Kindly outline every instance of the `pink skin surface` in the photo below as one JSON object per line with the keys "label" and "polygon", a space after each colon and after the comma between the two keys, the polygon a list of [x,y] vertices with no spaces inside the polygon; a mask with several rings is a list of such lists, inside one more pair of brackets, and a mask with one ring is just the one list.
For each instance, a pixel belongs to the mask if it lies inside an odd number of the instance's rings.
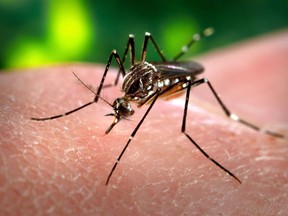
{"label": "pink skin surface", "polygon": [[[82,86],[73,76],[72,70],[86,83],[98,86],[105,66],[83,64],[72,64],[68,65],[27,70],[23,73],[0,74],[0,134],[0,215],[80,215],[168,215],[285,215],[288,211],[288,140],[278,139],[253,130],[231,120],[226,117],[205,84],[192,90],[188,112],[186,131],[208,154],[236,175],[242,181],[241,185],[203,156],[181,132],[184,100],[184,96],[170,101],[157,101],[127,150],[107,186],[105,181],[114,163],[135,127],[148,107],[135,108],[135,113],[129,120],[123,120],[106,136],[105,131],[114,118],[103,116],[114,111],[107,104],[101,101],[71,115],[55,120],[39,122],[28,120],[32,117],[45,117],[60,114],[93,100],[94,95]],[[288,135],[287,95],[288,71],[288,31],[283,31],[210,53],[196,59],[204,65],[206,70],[203,76],[209,79],[227,106],[235,113],[247,120],[274,131]],[[102,96],[111,103],[121,94],[119,86],[103,90]],[[111,83],[115,76],[115,69],[111,69],[106,83]]]}

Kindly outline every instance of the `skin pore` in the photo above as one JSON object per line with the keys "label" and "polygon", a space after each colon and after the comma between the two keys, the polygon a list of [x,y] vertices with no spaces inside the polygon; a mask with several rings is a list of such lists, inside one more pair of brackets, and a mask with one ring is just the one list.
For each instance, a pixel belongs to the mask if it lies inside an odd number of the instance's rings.
{"label": "skin pore", "polygon": [[[76,214],[89,215],[162,215],[194,215],[283,215],[287,212],[288,192],[288,177],[287,164],[288,140],[278,139],[253,130],[227,118],[205,85],[192,89],[189,104],[186,131],[209,155],[237,176],[243,182],[240,184],[204,157],[181,132],[185,96],[169,101],[157,101],[125,153],[112,177],[108,186],[104,183],[114,163],[135,127],[148,107],[144,106],[138,110],[134,105],[135,113],[129,120],[123,120],[106,136],[105,131],[113,121],[113,117],[104,115],[113,111],[106,103],[101,101],[71,115],[55,120],[39,122],[31,121],[30,117],[45,117],[64,113],[92,100],[95,96],[79,83],[73,75],[72,70],[86,83],[97,86],[104,70],[104,65],[88,64],[72,64],[27,70],[22,73],[0,73],[0,92],[1,96],[0,119],[0,215]],[[205,72],[201,76],[208,78],[224,102],[232,112],[253,123],[276,132],[288,135],[287,129],[288,117],[287,113],[288,49],[288,31],[282,31],[210,53],[197,59],[205,68]],[[111,102],[121,94],[119,86],[103,90],[102,97]],[[116,75],[116,70],[112,68],[108,74],[106,83],[112,83]]]}

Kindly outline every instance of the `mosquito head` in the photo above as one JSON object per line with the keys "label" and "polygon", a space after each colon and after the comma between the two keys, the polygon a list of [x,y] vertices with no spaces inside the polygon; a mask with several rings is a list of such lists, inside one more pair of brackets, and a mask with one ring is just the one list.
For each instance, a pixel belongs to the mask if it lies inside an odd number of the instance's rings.
{"label": "mosquito head", "polygon": [[123,97],[119,97],[121,98],[117,98],[112,105],[113,109],[114,109],[114,113],[108,114],[105,116],[113,116],[115,117],[112,123],[106,131],[105,133],[108,134],[111,130],[122,118],[126,118],[134,114],[134,111],[131,106],[130,102],[127,98]]}
{"label": "mosquito head", "polygon": [[134,110],[132,108],[129,100],[125,97],[120,97],[115,100],[112,105],[115,112],[115,116],[123,117],[125,118],[130,116],[134,114]]}

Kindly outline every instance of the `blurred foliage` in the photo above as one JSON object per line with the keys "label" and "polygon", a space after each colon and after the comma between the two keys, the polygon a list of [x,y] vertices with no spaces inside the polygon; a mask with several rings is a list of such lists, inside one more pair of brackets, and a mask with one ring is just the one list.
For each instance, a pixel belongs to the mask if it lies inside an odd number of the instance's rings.
{"label": "blurred foliage", "polygon": [[[146,31],[151,32],[166,56],[172,58],[191,37],[195,33],[211,26],[215,28],[216,32],[213,36],[200,42],[189,51],[190,55],[233,43],[251,37],[287,27],[288,21],[288,0],[238,0],[234,1],[222,0],[215,1],[211,0],[179,0],[175,1],[155,0],[138,1],[126,0],[93,1],[85,0],[0,0],[0,22],[1,30],[0,39],[1,43],[0,56],[0,69],[31,67],[55,63],[75,61],[98,62],[105,63],[112,49],[117,49],[121,55],[127,42],[128,34],[132,33],[135,35],[137,56],[140,56],[142,42]],[[155,52],[150,48],[148,58],[157,58]]]}

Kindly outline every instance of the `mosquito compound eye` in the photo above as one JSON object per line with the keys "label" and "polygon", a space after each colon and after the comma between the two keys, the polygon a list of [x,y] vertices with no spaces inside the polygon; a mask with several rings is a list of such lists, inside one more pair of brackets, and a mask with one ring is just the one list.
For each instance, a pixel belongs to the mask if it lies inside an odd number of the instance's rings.
{"label": "mosquito compound eye", "polygon": [[134,114],[134,110],[133,110],[131,105],[129,101],[128,101],[124,98],[118,98],[114,101],[113,105],[116,115],[122,117],[126,117],[130,116]]}
{"label": "mosquito compound eye", "polygon": [[120,116],[122,116],[126,117],[130,116],[134,114],[134,111],[131,106],[130,103],[128,104],[121,104],[119,107],[118,111]]}

